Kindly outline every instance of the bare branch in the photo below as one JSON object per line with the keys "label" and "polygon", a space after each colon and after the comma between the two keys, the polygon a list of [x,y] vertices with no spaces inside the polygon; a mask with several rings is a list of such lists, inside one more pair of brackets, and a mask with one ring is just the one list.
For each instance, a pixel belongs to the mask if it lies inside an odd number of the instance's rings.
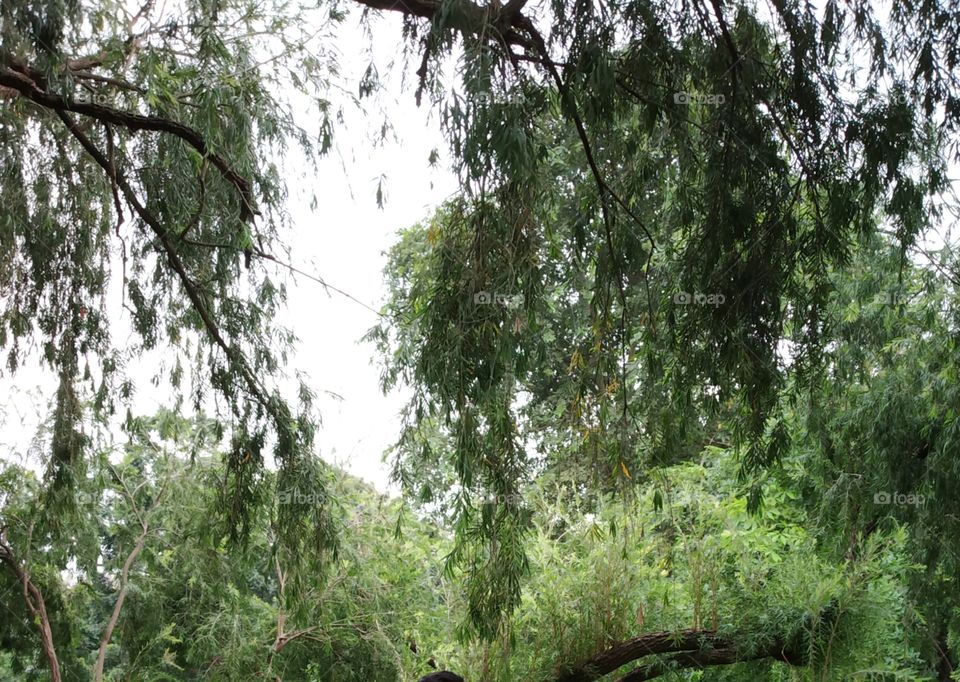
{"label": "bare branch", "polygon": [[783,641],[777,640],[758,651],[751,651],[717,634],[716,630],[687,629],[676,632],[657,632],[645,634],[615,645],[595,656],[574,670],[558,677],[556,682],[592,682],[637,659],[648,656],[672,653],[676,655],[664,660],[639,667],[622,678],[617,682],[642,682],[664,674],[677,667],[700,667],[769,658],[797,666],[805,665],[804,658],[800,653],[792,651]]}

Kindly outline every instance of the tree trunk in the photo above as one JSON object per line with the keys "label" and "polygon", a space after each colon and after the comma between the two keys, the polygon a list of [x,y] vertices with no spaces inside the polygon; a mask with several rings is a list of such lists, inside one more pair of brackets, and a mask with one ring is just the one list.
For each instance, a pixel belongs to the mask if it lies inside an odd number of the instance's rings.
{"label": "tree trunk", "polygon": [[30,579],[27,573],[16,558],[11,547],[7,543],[5,538],[0,532],[0,561],[12,571],[23,588],[23,594],[26,605],[31,615],[38,621],[41,638],[41,647],[50,669],[52,682],[61,682],[62,678],[49,619],[42,594]]}
{"label": "tree trunk", "polygon": [[97,658],[93,672],[94,682],[102,682],[106,651],[110,641],[124,603],[129,581],[129,572],[136,558],[143,548],[148,531],[148,526],[144,523],[141,533],[137,539],[135,546],[126,559],[122,568],[120,585],[116,601],[109,620],[103,634],[100,644]]}

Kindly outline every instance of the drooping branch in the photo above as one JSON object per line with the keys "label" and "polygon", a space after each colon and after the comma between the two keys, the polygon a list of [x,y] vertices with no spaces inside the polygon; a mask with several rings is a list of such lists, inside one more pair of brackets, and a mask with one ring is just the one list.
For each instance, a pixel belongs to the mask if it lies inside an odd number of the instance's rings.
{"label": "drooping branch", "polygon": [[52,682],[61,682],[62,678],[51,627],[43,595],[39,589],[32,581],[27,571],[20,563],[6,539],[5,529],[0,529],[0,563],[4,564],[14,575],[22,587],[24,600],[30,614],[37,623],[41,637],[41,647],[50,669]]}
{"label": "drooping branch", "polygon": [[240,217],[243,222],[249,222],[256,213],[250,182],[242,176],[221,156],[211,151],[206,139],[200,132],[179,122],[166,118],[154,116],[146,116],[91,102],[81,102],[42,89],[43,80],[34,68],[21,64],[8,62],[0,64],[0,86],[8,91],[14,91],[38,105],[52,111],[77,113],[107,124],[122,126],[134,131],[148,131],[165,133],[178,137],[196,150],[203,158],[207,159],[218,169],[225,179],[235,187],[240,197]]}
{"label": "drooping branch", "polygon": [[238,370],[251,394],[279,426],[285,417],[278,412],[268,393],[248,362],[242,351],[227,341],[216,320],[203,298],[198,287],[189,274],[172,239],[171,234],[140,200],[125,176],[93,143],[65,111],[57,110],[57,115],[85,150],[107,174],[109,179],[116,184],[127,202],[142,221],[147,225],[157,238],[170,265],[176,274],[188,298],[199,316],[208,335]]}
{"label": "drooping branch", "polygon": [[[536,62],[546,67],[549,75],[554,81],[574,123],[588,162],[600,193],[604,211],[608,210],[605,200],[607,194],[626,211],[641,228],[650,244],[652,254],[656,242],[646,226],[604,179],[596,161],[582,120],[568,90],[556,68],[557,63],[552,60],[542,36],[530,18],[522,12],[527,0],[509,0],[506,4],[494,3],[483,6],[468,0],[457,4],[457,10],[444,20],[447,27],[466,33],[478,33],[489,27],[496,28],[499,36],[491,35],[491,39],[501,39],[506,47],[517,46],[525,49],[531,54],[510,56]],[[406,15],[434,19],[443,4],[438,0],[354,0],[359,4],[372,9],[401,12]],[[425,66],[421,65],[420,71],[425,72]]]}

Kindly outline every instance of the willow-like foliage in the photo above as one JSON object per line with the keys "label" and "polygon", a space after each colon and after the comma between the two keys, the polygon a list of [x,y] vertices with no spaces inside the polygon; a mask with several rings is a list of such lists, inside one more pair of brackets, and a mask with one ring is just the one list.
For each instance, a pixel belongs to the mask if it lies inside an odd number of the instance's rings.
{"label": "willow-like foliage", "polygon": [[[304,385],[295,401],[281,395],[275,384],[294,336],[273,322],[285,299],[285,287],[272,260],[285,260],[281,232],[288,227],[284,204],[288,192],[275,161],[290,146],[312,158],[326,146],[294,122],[286,92],[292,80],[323,109],[322,93],[336,63],[308,41],[335,26],[337,13],[279,3],[199,2],[159,8],[149,1],[134,15],[126,3],[5,3],[0,11],[0,252],[0,340],[11,372],[36,348],[60,380],[52,440],[53,477],[60,478],[85,455],[81,426],[85,401],[100,418],[120,410],[132,394],[149,388],[133,384],[125,369],[151,350],[163,357],[155,377],[198,408],[217,400],[234,425],[222,491],[225,527],[236,541],[245,541],[262,506],[276,497],[265,485],[264,463],[271,455],[279,465],[278,490],[299,489],[307,499],[327,500],[325,474],[314,452],[311,391]],[[289,557],[320,556],[337,545],[329,504],[300,504],[276,505],[276,529]],[[106,297],[119,294],[129,316],[131,331],[111,329]]]}
{"label": "willow-like foliage", "polygon": [[[695,455],[719,433],[740,453],[740,475],[754,510],[762,504],[763,480],[791,448],[788,405],[816,382],[835,336],[824,315],[835,289],[835,279],[879,230],[890,232],[902,262],[942,207],[947,163],[956,156],[958,15],[945,6],[896,3],[888,17],[868,3],[812,5],[703,2],[506,4],[481,31],[463,32],[462,99],[435,90],[464,191],[423,224],[404,232],[388,263],[388,321],[371,332],[385,359],[384,386],[408,383],[415,389],[398,449],[398,477],[423,499],[444,501],[459,520],[460,545],[449,560],[477,581],[471,592],[471,623],[485,637],[497,632],[501,618],[519,603],[527,512],[518,501],[526,481],[550,469],[582,473],[577,492],[588,498],[611,488],[627,490],[660,467]],[[437,493],[444,451],[458,486],[446,499]],[[448,29],[440,9],[432,31]]]}
{"label": "willow-like foliage", "polygon": [[[698,450],[711,425],[721,425],[742,454],[742,477],[759,505],[761,477],[790,447],[784,396],[811,383],[832,339],[822,316],[832,290],[831,273],[850,265],[857,241],[888,225],[904,255],[935,213],[956,141],[959,16],[949,3],[805,3],[639,0],[477,4],[469,0],[356,0],[354,7],[404,14],[401,39],[419,99],[438,115],[463,192],[394,255],[388,323],[374,333],[391,359],[386,384],[401,376],[415,388],[403,445],[413,470],[436,459],[426,446],[449,438],[456,481],[457,540],[449,565],[471,575],[469,621],[478,633],[492,638],[520,599],[527,515],[517,493],[544,462],[588,470],[587,494],[636,482],[650,464],[664,464]],[[0,340],[12,370],[35,343],[60,379],[52,452],[61,468],[80,458],[84,442],[79,423],[85,397],[107,412],[135,388],[123,377],[128,353],[171,348],[169,374],[175,386],[191,366],[190,396],[198,406],[211,393],[223,401],[235,427],[222,491],[229,530],[242,541],[262,504],[294,489],[307,493],[275,508],[277,534],[291,559],[336,546],[334,529],[323,468],[315,461],[309,388],[293,401],[274,387],[291,335],[271,323],[284,291],[265,268],[283,255],[285,188],[273,160],[289,146],[325,151],[337,117],[322,93],[337,70],[320,39],[341,21],[346,4],[187,0],[163,9],[148,1],[134,16],[119,2],[62,1],[5,3],[0,11],[0,297]],[[134,347],[120,349],[108,328],[103,297],[118,282],[133,319]],[[298,128],[281,93],[302,90],[321,120],[315,131]],[[267,489],[263,465],[271,450],[280,467],[275,490]],[[361,96],[377,89],[375,68],[360,83]],[[454,79],[442,69],[451,54],[459,59]]]}

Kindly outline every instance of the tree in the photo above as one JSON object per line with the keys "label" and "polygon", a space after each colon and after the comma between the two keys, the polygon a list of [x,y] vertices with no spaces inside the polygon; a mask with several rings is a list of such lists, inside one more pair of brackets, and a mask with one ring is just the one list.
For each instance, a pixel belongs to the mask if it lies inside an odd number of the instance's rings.
{"label": "tree", "polygon": [[[228,475],[212,419],[187,420],[165,410],[150,418],[137,418],[128,443],[113,443],[107,428],[93,432],[97,447],[71,495],[25,469],[8,463],[0,471],[0,526],[5,530],[0,556],[6,565],[0,575],[0,603],[7,615],[0,626],[0,644],[14,659],[0,671],[10,670],[15,679],[242,679],[403,680],[426,665],[403,646],[406,637],[417,636],[425,649],[439,656],[444,594],[434,591],[435,571],[428,570],[435,554],[443,552],[446,541],[409,519],[402,538],[393,533],[401,502],[387,499],[354,479],[340,475],[330,484],[344,504],[335,517],[344,539],[343,558],[330,571],[298,576],[277,546],[267,521],[258,519],[245,551],[231,548],[227,526],[215,511],[220,504],[218,481]],[[280,503],[320,504],[298,489]]]}
{"label": "tree", "polygon": [[[496,3],[357,0],[364,9],[401,12],[407,49],[419,60],[417,90],[440,115],[463,191],[422,230],[411,231],[393,257],[388,321],[373,333],[388,358],[385,385],[404,379],[414,387],[400,468],[411,484],[439,455],[452,466],[431,476],[453,479],[456,537],[448,568],[466,568],[468,627],[488,641],[502,636],[521,601],[531,518],[523,501],[524,484],[547,472],[589,473],[568,485],[597,500],[613,489],[629,494],[662,466],[694,458],[715,438],[738,452],[752,509],[761,508],[763,483],[791,449],[797,399],[818,398],[843,331],[826,318],[838,275],[880,229],[892,230],[901,265],[941,205],[947,159],[956,159],[958,15],[942,3],[894,4],[885,20],[868,2],[811,6],[775,2],[770,12],[746,3],[619,1],[615,3]],[[183,360],[195,368],[189,392],[198,404],[211,387],[226,400],[233,426],[221,508],[240,544],[267,522],[295,575],[306,575],[305,558],[322,565],[337,547],[329,474],[313,455],[309,388],[292,405],[272,386],[291,336],[269,322],[284,293],[266,271],[283,261],[283,187],[269,154],[289,142],[321,154],[329,144],[333,116],[321,90],[331,74],[301,26],[332,27],[345,16],[339,4],[306,9],[235,1],[185,3],[173,17],[148,4],[132,17],[117,6],[78,2],[18,3],[0,9],[0,129],[3,194],[12,198],[0,221],[0,287],[4,300],[0,337],[14,369],[35,337],[60,381],[52,440],[53,478],[67,487],[86,443],[78,426],[85,397],[107,413],[130,392],[99,301],[118,268],[138,339],[137,351],[168,343],[179,354],[169,379],[179,386]],[[277,95],[288,82],[318,99],[320,131],[301,130]],[[460,57],[461,75],[446,88],[438,66],[451,53]],[[279,492],[304,489],[324,504],[278,504]],[[275,479],[263,470],[269,443],[280,468]],[[927,424],[927,445],[952,453]],[[878,440],[887,435],[859,421],[858,428]]]}
{"label": "tree", "polygon": [[[330,486],[345,503],[338,514],[344,557],[327,572],[305,577],[299,592],[289,591],[289,573],[265,523],[257,523],[246,552],[230,550],[225,526],[210,512],[218,506],[216,480],[225,475],[223,459],[215,452],[215,424],[208,420],[188,421],[166,411],[137,421],[134,441],[116,447],[94,434],[104,448],[77,484],[79,495],[56,497],[58,488],[13,464],[0,469],[6,547],[14,549],[17,571],[0,573],[0,603],[9,617],[0,625],[0,640],[12,659],[0,669],[16,679],[84,679],[103,673],[103,679],[217,679],[408,680],[429,670],[428,657],[463,673],[466,680],[594,680],[611,673],[628,680],[651,679],[684,668],[734,664],[745,680],[782,666],[807,666],[823,679],[842,677],[885,662],[884,670],[907,676],[914,669],[909,649],[894,655],[909,606],[902,586],[914,572],[903,550],[908,536],[894,525],[866,537],[855,561],[847,562],[818,547],[791,479],[771,483],[764,512],[752,515],[737,494],[735,453],[714,448],[702,464],[685,463],[664,469],[660,481],[638,488],[636,500],[627,506],[613,494],[587,505],[562,482],[545,480],[527,491],[527,502],[535,512],[529,540],[532,574],[511,627],[519,637],[461,645],[453,635],[466,600],[462,575],[439,572],[434,558],[451,550],[451,538],[432,524],[408,515],[397,534],[395,520],[410,509],[341,474]],[[42,598],[47,604],[47,618],[33,618],[28,606]],[[26,573],[35,587],[27,599],[18,580]],[[802,474],[797,462],[790,462],[790,476]],[[665,496],[661,508],[652,503],[656,494]]]}
{"label": "tree", "polygon": [[[535,455],[535,469],[513,498],[494,493],[478,475],[471,487],[447,492],[461,465],[462,450],[442,420],[413,416],[395,454],[396,476],[425,510],[443,521],[445,509],[461,510],[465,499],[477,510],[473,523],[516,509],[527,516],[523,547],[533,548],[519,606],[491,646],[510,650],[511,665],[524,660],[511,639],[515,634],[552,633],[533,646],[544,669],[564,660],[610,661],[609,673],[654,642],[683,647],[672,661],[642,663],[628,679],[648,679],[678,667],[699,667],[758,658],[790,661],[812,668],[814,679],[844,679],[855,672],[881,674],[872,664],[896,655],[901,639],[910,645],[899,664],[919,679],[950,679],[958,605],[947,584],[957,555],[951,538],[955,456],[952,439],[921,447],[931,433],[954,433],[957,416],[949,412],[951,383],[930,374],[951,372],[956,292],[936,268],[954,269],[953,255],[933,254],[927,268],[903,262],[898,245],[877,235],[859,244],[850,266],[830,272],[834,289],[823,316],[836,342],[825,349],[822,366],[801,389],[792,375],[780,407],[786,439],[779,465],[764,472],[760,525],[746,511],[755,479],[742,476],[749,445],[735,446],[729,404],[710,412],[694,403],[688,409],[699,426],[689,432],[689,444],[666,461],[653,459],[648,445],[628,467],[611,469],[602,449],[590,447],[599,423],[588,410],[574,411],[570,397],[581,385],[574,341],[588,324],[577,316],[577,292],[556,288],[544,329],[528,341],[544,350],[529,354],[538,369],[529,371],[531,387],[518,409],[519,441]],[[456,254],[444,253],[433,222],[407,230],[391,255],[388,270],[398,324],[386,333],[388,382],[417,362],[436,362],[440,348],[425,349],[423,340],[438,261],[461,262]],[[641,570],[643,554],[658,546],[654,533],[663,534],[682,557],[651,564],[674,578],[693,602],[677,621],[654,619],[655,604],[669,613],[677,597],[671,590],[659,606],[656,573]],[[852,584],[868,585],[874,570],[862,562],[868,557],[900,564],[878,590],[898,606],[867,606],[860,596],[831,594],[838,570],[849,570]],[[701,510],[717,503],[742,515],[753,549],[728,560],[744,581],[724,587],[730,522],[704,521]],[[550,562],[571,562],[568,534],[588,528],[615,534],[571,567],[567,593]],[[679,489],[672,470],[689,466],[718,482],[697,490]],[[769,572],[786,554],[800,561],[789,587],[773,588]],[[887,491],[926,501],[919,506],[877,505],[874,496]],[[596,615],[619,610],[617,628],[598,636]],[[567,501],[579,513],[566,516],[531,492],[547,487],[546,500]],[[681,528],[672,532],[651,512],[671,509]],[[714,642],[713,647],[674,641],[683,626],[693,628],[692,641]],[[885,617],[901,612],[904,627],[887,620],[885,633],[874,629]],[[879,533],[900,534],[895,547],[878,545]],[[840,613],[844,626],[822,626],[832,615]],[[611,496],[635,501],[610,510]],[[700,629],[710,624],[729,633],[721,636]],[[817,596],[800,605],[792,600],[806,592]],[[895,384],[880,366],[896,367]],[[930,568],[915,573],[901,562]],[[918,463],[911,452],[935,458]],[[798,530],[811,544],[796,544]],[[517,679],[515,670],[503,674],[503,679]],[[581,622],[569,623],[572,608]]]}
{"label": "tree", "polygon": [[[8,196],[0,235],[4,304],[0,344],[9,349],[8,367],[15,371],[31,339],[40,337],[43,358],[60,377],[53,448],[58,463],[68,464],[81,456],[82,440],[78,430],[83,398],[93,398],[96,411],[109,414],[136,388],[123,375],[124,355],[111,341],[104,299],[111,276],[119,283],[133,322],[136,355],[163,343],[174,353],[167,377],[174,388],[180,387],[186,363],[195,367],[188,389],[197,407],[211,389],[224,399],[235,423],[227,508],[238,539],[248,534],[254,507],[265,499],[262,470],[268,431],[282,472],[277,485],[322,491],[324,476],[312,452],[313,425],[308,387],[302,387],[297,407],[292,408],[269,383],[293,337],[271,322],[285,291],[254,261],[277,260],[263,245],[281,248],[275,239],[284,221],[282,181],[268,155],[293,141],[309,153],[314,146],[273,94],[295,63],[313,90],[322,80],[320,64],[290,24],[301,15],[283,15],[271,8],[193,4],[176,16],[153,17],[153,2],[131,17],[121,3],[88,5],[69,2],[5,5],[0,48],[2,115],[3,192]],[[309,510],[278,506],[277,530],[295,558],[306,536],[318,550],[336,548],[327,508]],[[282,58],[258,64],[258,28],[276,29]]]}
{"label": "tree", "polygon": [[[956,101],[952,66],[930,72],[925,60],[910,74],[886,58],[891,48],[929,55],[952,52],[935,31],[922,40],[916,30],[938,16],[943,29],[957,17],[933,6],[915,14],[899,6],[885,27],[865,3],[844,10],[829,2],[823,14],[782,4],[766,19],[748,6],[695,3],[678,10],[652,3],[557,6],[544,10],[550,41],[509,2],[486,31],[462,32],[465,92],[492,91],[493,97],[442,103],[465,192],[398,248],[388,276],[394,291],[389,322],[372,332],[388,360],[384,383],[409,382],[416,390],[402,447],[409,462],[430,466],[436,422],[455,446],[460,548],[453,558],[477,578],[470,618],[480,634],[492,636],[519,599],[525,510],[509,504],[486,516],[470,503],[476,496],[513,500],[543,462],[579,466],[594,474],[586,492],[630,486],[635,472],[697,454],[721,424],[722,436],[743,451],[743,478],[752,481],[751,505],[761,503],[764,472],[780,460],[790,445],[784,405],[803,394],[832,340],[823,320],[837,270],[849,266],[861,238],[892,222],[903,260],[939,204],[944,182],[945,142],[953,138]],[[868,43],[870,81],[865,83],[845,58]],[[541,460],[529,459],[522,434],[541,445]],[[461,22],[435,15],[433,31]],[[496,294],[515,305],[481,305]]]}

